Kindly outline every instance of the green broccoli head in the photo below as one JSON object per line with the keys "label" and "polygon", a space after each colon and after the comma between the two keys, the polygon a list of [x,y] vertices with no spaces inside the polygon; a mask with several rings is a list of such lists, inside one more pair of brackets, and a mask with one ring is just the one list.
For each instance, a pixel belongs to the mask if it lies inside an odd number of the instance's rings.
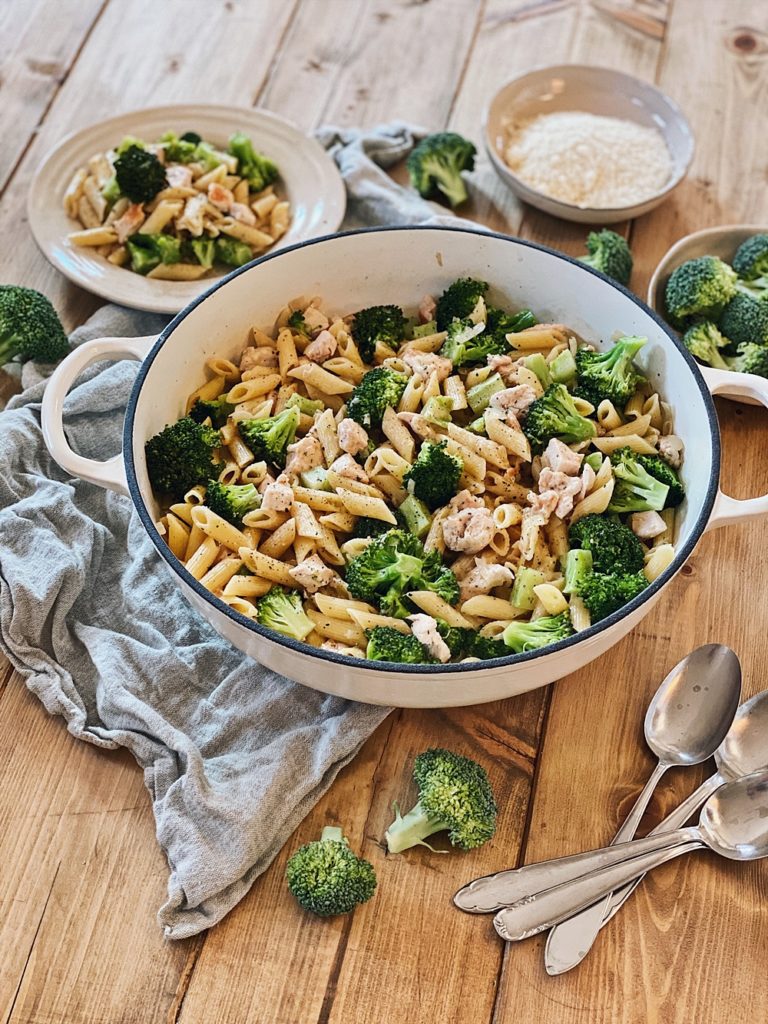
{"label": "green broccoli head", "polygon": [[536,650],[566,638],[574,633],[568,611],[552,616],[542,616],[533,621],[511,621],[502,634],[504,644],[516,653],[522,653]]}
{"label": "green broccoli head", "polygon": [[199,264],[207,269],[211,269],[215,261],[216,253],[215,239],[208,237],[191,238],[189,245],[192,254]]}
{"label": "green broccoli head", "polygon": [[675,326],[682,326],[693,316],[716,319],[736,292],[736,272],[716,256],[702,256],[685,262],[674,270],[666,286],[665,299],[667,313]]}
{"label": "green broccoli head", "polygon": [[508,651],[506,646],[500,638],[495,638],[484,636],[478,632],[473,632],[471,641],[464,653],[464,657],[473,657],[482,660],[504,657],[508,655]]}
{"label": "green broccoli head", "polygon": [[447,442],[443,440],[437,442],[424,441],[417,458],[402,478],[408,491],[421,500],[433,511],[448,503],[457,492],[459,479],[463,470],[463,463],[461,459],[447,452]]}
{"label": "green broccoli head", "polygon": [[438,198],[442,195],[453,209],[467,199],[467,189],[460,172],[474,170],[476,148],[473,143],[454,132],[440,132],[428,136],[419,143],[408,156],[407,167],[412,185],[425,198]]}
{"label": "green broccoli head", "polygon": [[367,308],[359,311],[354,315],[351,332],[363,360],[369,363],[373,362],[376,344],[380,342],[392,348],[396,348],[404,338],[407,321],[401,308],[395,305],[382,305]]}
{"label": "green broccoli head", "polygon": [[734,271],[743,279],[748,281],[763,277],[768,277],[768,234],[763,233],[752,236],[743,242],[737,249],[732,262]]}
{"label": "green broccoli head", "polygon": [[145,448],[147,470],[151,484],[156,491],[166,492],[180,500],[189,488],[215,477],[213,452],[221,443],[220,433],[211,427],[196,422],[188,415],[166,427],[147,442]]}
{"label": "green broccoli head", "polygon": [[497,807],[486,770],[474,760],[443,749],[435,748],[418,755],[414,763],[413,775],[419,791],[419,801],[404,817],[396,807],[396,818],[387,830],[385,836],[389,853],[398,853],[417,845],[429,845],[424,841],[436,832],[447,831],[452,846],[467,850],[481,846],[493,837],[496,829]]}
{"label": "green broccoli head", "polygon": [[215,480],[210,480],[207,485],[206,492],[206,505],[215,513],[235,525],[240,526],[245,515],[261,506],[262,496],[254,484],[224,484]]}
{"label": "green broccoli head", "polygon": [[120,191],[134,203],[150,202],[168,184],[165,170],[156,155],[133,143],[123,150],[114,162],[115,175]]}
{"label": "green broccoli head", "polygon": [[463,320],[469,318],[480,298],[484,297],[489,287],[488,283],[473,278],[460,278],[453,282],[443,293],[437,301],[435,313],[436,326],[439,331],[445,331],[454,319]]}
{"label": "green broccoli head", "polygon": [[452,659],[460,659],[467,656],[477,632],[471,628],[453,627],[441,620],[437,620],[437,630],[449,649]]}
{"label": "green broccoli head", "polygon": [[314,624],[304,611],[301,594],[297,591],[273,585],[267,593],[256,601],[257,621],[265,627],[300,641],[304,641],[314,628]]}
{"label": "green broccoli head", "polygon": [[[657,455],[637,455],[637,460],[647,473],[666,486],[668,491],[664,508],[676,507],[684,501],[685,493],[684,486],[675,470],[663,459]],[[760,352],[766,352],[762,348]]]}
{"label": "green broccoli head", "polygon": [[608,510],[619,514],[652,510],[659,511],[666,506],[669,487],[655,476],[650,474],[637,457],[634,451],[627,446],[613,452],[610,457],[615,483]]}
{"label": "green broccoli head", "polygon": [[638,351],[648,342],[644,337],[630,336],[621,338],[607,351],[594,351],[584,348],[578,349],[575,357],[578,383],[577,393],[596,406],[603,400],[608,400],[622,408],[634,394],[643,379],[634,367],[633,360]]}
{"label": "green broccoli head", "polygon": [[622,607],[645,589],[648,585],[648,581],[642,572],[630,573],[608,573],[594,572],[583,581],[579,591],[579,595],[590,613],[592,623],[597,622]]}
{"label": "green broccoli head", "polygon": [[736,357],[728,361],[730,368],[737,372],[750,373],[768,378],[768,346],[751,343],[744,343],[739,345]]}
{"label": "green broccoli head", "polygon": [[257,460],[262,459],[281,468],[285,466],[288,445],[293,443],[300,420],[300,413],[297,406],[287,407],[275,416],[258,419],[239,420],[237,425],[241,437],[254,454]]}
{"label": "green broccoli head", "polygon": [[212,425],[217,428],[222,428],[236,406],[228,401],[225,394],[216,399],[208,400],[197,399],[189,411],[189,416],[199,423],[203,422],[206,418],[210,418]]}
{"label": "green broccoli head", "polygon": [[396,408],[405,390],[408,380],[407,376],[385,367],[376,367],[365,374],[347,402],[347,415],[367,429],[380,425],[386,408]]}
{"label": "green broccoli head", "polygon": [[596,427],[593,422],[579,414],[574,404],[573,398],[563,384],[553,384],[529,406],[524,422],[523,428],[534,452],[542,452],[551,438],[556,437],[568,444],[586,440],[596,435]]}
{"label": "green broccoli head", "polygon": [[633,259],[627,241],[620,235],[610,229],[604,229],[597,232],[590,232],[587,238],[586,244],[588,255],[581,257],[580,261],[624,285],[628,285],[633,267]]}
{"label": "green broccoli head", "polygon": [[454,320],[448,325],[446,338],[439,351],[440,355],[451,360],[455,367],[486,362],[489,355],[504,354],[510,350],[503,333],[487,334],[484,322],[476,324],[467,318],[466,320]]}
{"label": "green broccoli head", "polygon": [[251,247],[246,243],[233,238],[219,236],[214,241],[214,258],[216,262],[233,267],[240,267],[251,261],[254,257]]}
{"label": "green broccoli head", "polygon": [[320,916],[330,916],[352,912],[357,905],[367,902],[375,892],[377,881],[373,866],[366,860],[355,855],[350,849],[341,829],[334,827],[325,827],[319,840],[301,846],[289,859],[286,866],[286,876],[289,889],[303,908]]}
{"label": "green broccoli head", "polygon": [[16,360],[20,361],[33,360],[44,363],[52,363],[60,360],[69,353],[69,342],[57,313],[48,298],[38,291],[25,287],[13,285],[0,285],[0,365]]}
{"label": "green broccoli head", "polygon": [[378,626],[372,628],[368,633],[368,641],[366,653],[366,658],[370,660],[399,663],[410,663],[414,664],[435,662],[425,647],[411,634],[403,633],[392,627],[386,626]]}
{"label": "green broccoli head", "polygon": [[126,245],[131,261],[131,268],[135,273],[145,274],[161,264],[174,264],[181,261],[181,240],[170,235],[161,233],[151,234],[136,233],[126,240]]}
{"label": "green broccoli head", "polygon": [[739,292],[726,306],[718,322],[719,331],[735,346],[752,343],[768,346],[768,302],[754,298]]}
{"label": "green broccoli head", "polygon": [[161,136],[160,140],[167,162],[180,163],[190,163],[194,158],[196,147],[202,140],[200,136],[195,133],[187,133],[180,137],[174,132],[168,131]]}
{"label": "green broccoli head", "polygon": [[632,531],[613,517],[601,514],[591,514],[583,517],[570,526],[568,535],[570,547],[590,550],[595,571],[599,573],[607,573],[618,572],[624,574],[638,573],[644,565],[644,553],[641,543]]}
{"label": "green broccoli head", "polygon": [[516,313],[510,313],[493,306],[488,306],[486,312],[486,321],[485,334],[498,339],[503,339],[505,343],[504,348],[500,351],[505,352],[510,348],[506,341],[506,335],[510,333],[517,333],[535,325],[537,321],[535,316],[530,309],[522,309]]}
{"label": "green broccoli head", "polygon": [[392,529],[392,525],[381,520],[374,519],[369,517],[359,516],[356,521],[351,534],[352,538],[374,538],[388,532]]}
{"label": "green broccoli head", "polygon": [[731,344],[730,340],[724,336],[712,321],[703,320],[691,325],[685,332],[682,339],[685,346],[699,361],[716,368],[725,369],[729,368],[720,351],[721,348],[726,348]]}
{"label": "green broccoli head", "polygon": [[289,316],[287,320],[287,325],[293,332],[308,338],[310,333],[306,323],[303,311],[299,310],[294,310]]}
{"label": "green broccoli head", "polygon": [[277,180],[279,173],[277,166],[271,159],[256,151],[250,138],[245,133],[238,131],[229,138],[228,152],[236,157],[238,161],[238,173],[248,180],[250,189],[255,192],[260,191]]}

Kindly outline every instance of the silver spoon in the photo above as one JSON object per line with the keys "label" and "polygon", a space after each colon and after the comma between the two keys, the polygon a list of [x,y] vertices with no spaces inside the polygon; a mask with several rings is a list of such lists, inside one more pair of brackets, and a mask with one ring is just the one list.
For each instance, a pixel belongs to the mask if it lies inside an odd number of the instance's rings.
{"label": "silver spoon", "polygon": [[582,908],[594,905],[599,898],[654,867],[695,849],[706,848],[730,860],[749,861],[768,856],[768,771],[751,774],[726,784],[709,797],[702,810],[699,825],[593,851],[585,865],[586,875],[522,900],[499,911],[494,918],[494,925],[501,938],[517,941],[534,935],[569,917]]}
{"label": "silver spoon", "polygon": [[[624,842],[633,837],[655,787],[665,771],[673,765],[693,765],[709,758],[723,739],[737,709],[741,684],[740,664],[734,652],[724,645],[710,644],[696,649],[671,670],[657,691],[646,714],[645,733],[649,745],[659,759],[659,763],[613,842]],[[455,894],[454,902],[458,908],[471,913],[486,913],[495,911],[526,896],[554,886],[578,873],[580,855],[504,871],[474,880]],[[601,907],[600,917],[595,926],[599,930],[608,905]]]}

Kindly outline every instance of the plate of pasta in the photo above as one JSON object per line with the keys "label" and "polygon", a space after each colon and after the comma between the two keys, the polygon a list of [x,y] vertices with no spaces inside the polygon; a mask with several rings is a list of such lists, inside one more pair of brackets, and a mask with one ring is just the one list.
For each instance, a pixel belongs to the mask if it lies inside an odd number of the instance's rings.
{"label": "plate of pasta", "polygon": [[[351,233],[299,246],[242,269],[179,316],[160,337],[121,347],[144,357],[126,419],[124,459],[102,466],[80,459],[78,474],[131,494],[144,526],[188,598],[230,641],[277,670],[319,689],[377,703],[440,706],[490,700],[546,683],[590,661],[639,622],[685,559],[708,522],[767,513],[766,498],[737,502],[718,493],[719,444],[712,401],[689,355],[654,316],[629,293],[566,257],[510,238],[454,229],[403,228]],[[61,464],[74,467],[52,405],[80,368],[105,350],[73,352],[53,381],[43,418],[49,445]],[[256,294],[271,296],[272,307],[253,309]],[[546,283],[557,273],[556,298]]]}
{"label": "plate of pasta", "polygon": [[28,202],[30,227],[38,244],[50,262],[77,284],[124,305],[160,312],[175,312],[224,274],[277,247],[337,229],[345,209],[345,188],[334,162],[317,143],[289,123],[268,112],[205,105],[165,107],[134,112],[101,123],[66,138],[41,164],[32,181]]}

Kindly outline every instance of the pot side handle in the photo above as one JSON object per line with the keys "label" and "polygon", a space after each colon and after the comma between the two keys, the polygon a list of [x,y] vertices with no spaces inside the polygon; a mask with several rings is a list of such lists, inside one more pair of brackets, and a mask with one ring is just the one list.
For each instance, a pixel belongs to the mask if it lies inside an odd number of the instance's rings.
{"label": "pot side handle", "polygon": [[155,336],[137,338],[101,338],[86,342],[72,350],[52,374],[45,389],[41,409],[41,417],[43,436],[50,454],[67,473],[104,488],[127,495],[128,489],[122,453],[102,462],[79,455],[70,447],[63,425],[64,403],[68,392],[80,374],[90,365],[101,360],[114,361],[125,358],[143,360],[156,340]]}
{"label": "pot side handle", "polygon": [[[753,374],[739,373],[703,366],[699,367],[712,396],[720,394],[741,398],[750,398],[768,409],[768,379]],[[735,499],[719,489],[707,528],[709,530],[736,523],[749,519],[768,515],[768,494],[748,499]]]}

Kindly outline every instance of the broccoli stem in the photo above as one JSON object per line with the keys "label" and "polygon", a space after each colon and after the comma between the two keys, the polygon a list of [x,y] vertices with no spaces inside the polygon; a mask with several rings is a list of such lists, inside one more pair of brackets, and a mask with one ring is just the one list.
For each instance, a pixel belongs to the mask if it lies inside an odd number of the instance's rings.
{"label": "broccoli stem", "polygon": [[399,853],[418,844],[433,849],[423,840],[435,833],[448,828],[447,823],[438,817],[428,814],[419,801],[405,816],[401,815],[399,808],[395,803],[395,820],[385,833],[389,853]]}

